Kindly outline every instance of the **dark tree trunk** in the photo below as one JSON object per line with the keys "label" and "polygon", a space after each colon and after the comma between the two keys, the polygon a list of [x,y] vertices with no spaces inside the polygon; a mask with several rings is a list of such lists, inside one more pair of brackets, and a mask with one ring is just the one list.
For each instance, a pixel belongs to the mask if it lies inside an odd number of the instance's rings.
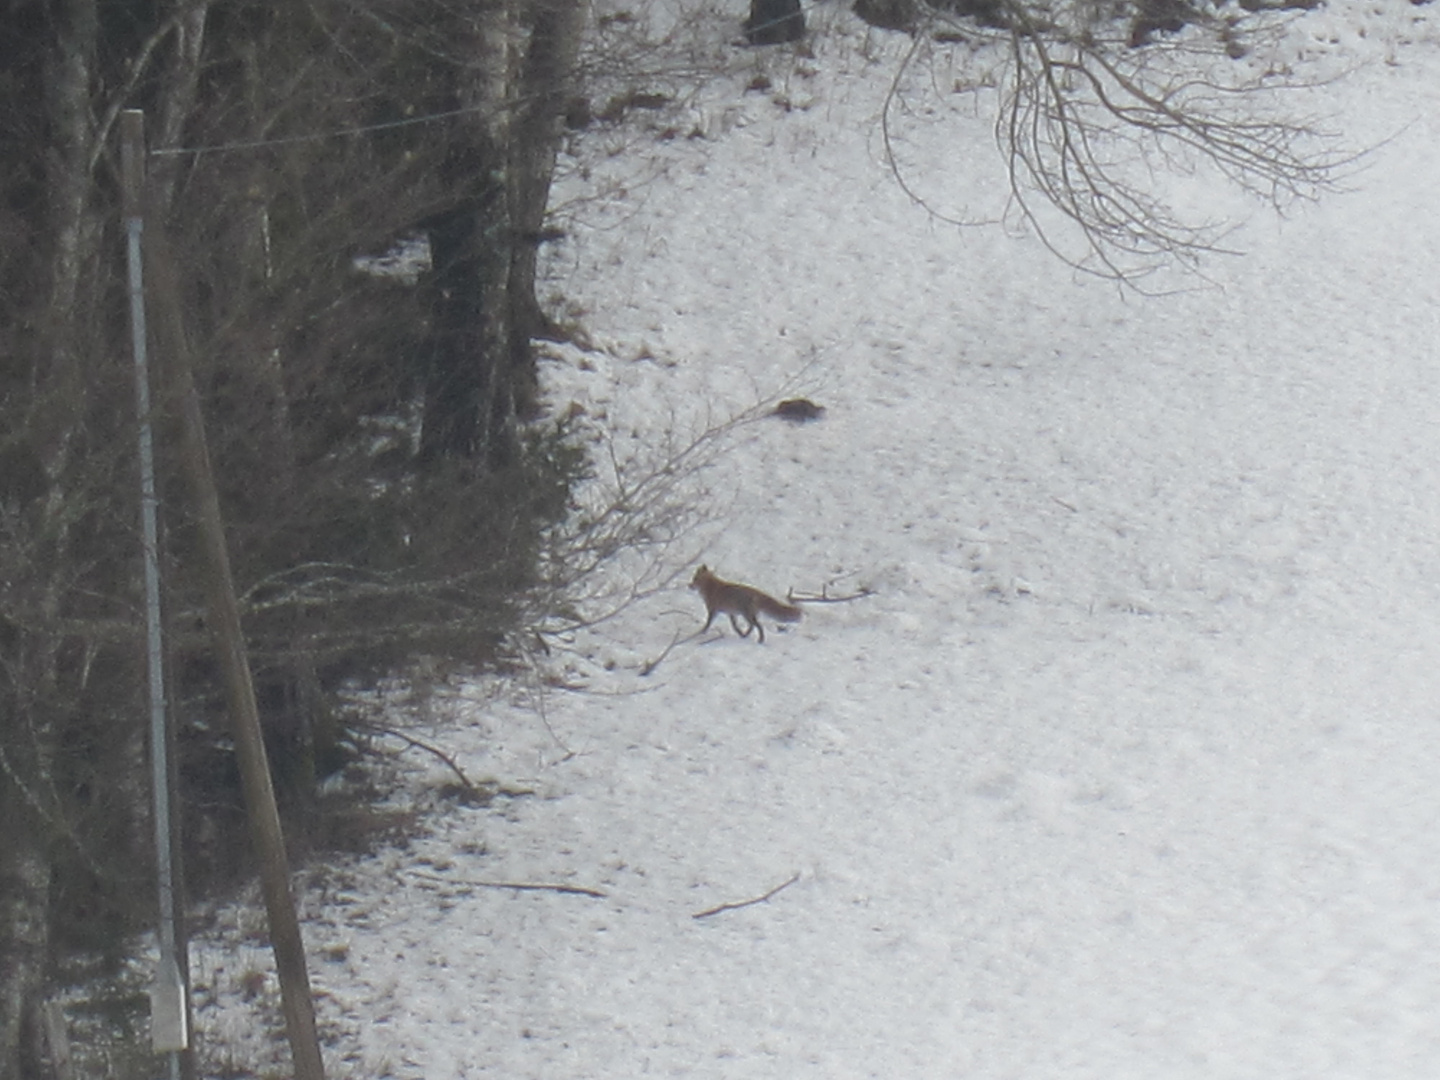
{"label": "dark tree trunk", "polygon": [[471,14],[462,27],[473,65],[454,69],[454,103],[471,111],[455,120],[450,135],[450,151],[441,170],[448,189],[462,193],[461,199],[429,223],[432,264],[432,330],[434,343],[427,375],[420,455],[422,463],[433,467],[445,459],[492,467],[509,462],[515,453],[513,397],[508,393],[508,372],[513,336],[508,286],[513,234],[509,185],[509,139],[511,129],[518,0],[499,0]]}
{"label": "dark tree trunk", "polygon": [[512,140],[511,171],[516,237],[509,282],[513,323],[523,334],[524,355],[512,358],[517,406],[522,415],[529,415],[536,406],[537,385],[528,347],[530,338],[554,335],[556,329],[539,305],[536,295],[536,273],[539,246],[543,237],[548,198],[564,124],[564,112],[572,96],[574,76],[587,10],[585,0],[539,0],[532,14],[530,42],[520,80],[520,106]]}
{"label": "dark tree trunk", "polygon": [[532,417],[538,409],[538,382],[530,339],[555,332],[536,298],[536,264],[563,121],[587,10],[585,0],[537,0],[527,8],[500,5],[493,17],[528,23],[525,55],[517,61],[500,42],[518,37],[514,26],[487,25],[481,47],[494,70],[515,71],[503,79],[490,78],[459,95],[460,100],[479,97],[496,104],[496,115],[461,131],[456,145],[471,144],[471,152],[454,154],[450,167],[457,177],[480,188],[474,200],[428,222],[433,270],[431,275],[433,348],[427,375],[421,459],[430,464],[443,458],[477,460],[495,468],[513,460],[516,448],[515,420]]}
{"label": "dark tree trunk", "polygon": [[14,594],[25,615],[14,623],[0,621],[5,667],[0,679],[0,750],[5,768],[0,778],[0,812],[6,836],[0,843],[0,1080],[16,1080],[35,1071],[35,1022],[49,963],[54,821],[54,769],[60,743],[63,710],[56,706],[69,690],[63,681],[59,624],[65,614],[80,513],[75,474],[82,453],[87,385],[82,373],[82,352],[91,324],[90,282],[99,235],[90,173],[95,129],[89,106],[95,74],[97,11],[94,0],[67,0],[50,6],[49,23],[28,46],[8,44],[4,53],[16,62],[10,77],[27,81],[22,91],[38,97],[49,141],[42,153],[23,145],[20,153],[43,161],[43,193],[36,197],[27,177],[7,175],[10,199],[27,199],[24,210],[39,217],[44,256],[33,265],[24,317],[34,329],[26,372],[16,381],[17,399],[26,394],[26,451],[40,467],[38,496],[28,510],[34,527],[10,557],[23,566],[25,587]]}
{"label": "dark tree trunk", "polygon": [[428,229],[432,266],[428,287],[432,295],[432,349],[426,369],[421,459],[427,465],[445,457],[473,458],[478,451],[478,417],[481,401],[480,350],[481,279],[476,249],[477,215],[471,207],[462,206],[434,222]]}
{"label": "dark tree trunk", "polygon": [[474,460],[494,454],[488,420],[498,411],[491,391],[503,362],[500,344],[506,327],[493,317],[499,305],[494,301],[496,251],[487,249],[486,239],[494,234],[493,209],[504,201],[501,193],[490,191],[487,196],[464,204],[435,220],[428,229],[433,269],[430,276],[432,323],[432,349],[426,373],[423,426],[420,450],[421,462],[432,465],[442,460]]}
{"label": "dark tree trunk", "polygon": [[805,34],[805,20],[799,0],[751,0],[751,11],[743,26],[747,42],[752,45],[768,45],[786,43],[800,40]]}
{"label": "dark tree trunk", "polygon": [[40,839],[45,832],[28,811],[22,795],[9,776],[0,781],[0,811],[6,824],[0,843],[0,971],[5,972],[0,984],[0,1080],[20,1080],[34,1071],[35,1024],[48,958],[50,858]]}

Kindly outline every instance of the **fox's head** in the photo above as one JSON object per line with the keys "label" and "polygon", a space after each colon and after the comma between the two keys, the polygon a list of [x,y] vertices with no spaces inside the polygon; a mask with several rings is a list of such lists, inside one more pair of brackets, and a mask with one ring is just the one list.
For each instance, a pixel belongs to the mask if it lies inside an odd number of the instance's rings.
{"label": "fox's head", "polygon": [[702,564],[697,570],[692,578],[690,587],[694,589],[700,588],[703,582],[712,579],[714,575],[709,571],[708,566]]}

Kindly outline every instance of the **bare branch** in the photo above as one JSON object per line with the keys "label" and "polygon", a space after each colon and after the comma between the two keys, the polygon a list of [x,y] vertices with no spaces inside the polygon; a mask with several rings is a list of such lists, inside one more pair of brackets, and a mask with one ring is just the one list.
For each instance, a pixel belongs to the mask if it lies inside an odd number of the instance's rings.
{"label": "bare branch", "polygon": [[677,645],[685,641],[692,640],[700,635],[704,631],[695,631],[689,634],[682,634],[678,633],[673,636],[671,641],[659,655],[653,659],[645,662],[639,670],[640,676],[648,676],[664,661]]}
{"label": "bare branch", "polygon": [[[1342,171],[1360,156],[1340,148],[1314,118],[1294,114],[1285,106],[1284,93],[1320,86],[1237,60],[1245,54],[1235,22],[1215,19],[1188,28],[1184,40],[1139,46],[1075,15],[1070,26],[1017,0],[1005,0],[999,29],[964,26],[967,37],[1003,51],[1007,61],[993,128],[1009,177],[1011,207],[1049,249],[1078,270],[1133,285],[1148,272],[1174,262],[1194,269],[1205,254],[1237,254],[1223,243],[1228,222],[1190,219],[1167,201],[1155,183],[1160,172],[1212,169],[1238,189],[1279,207],[1335,188]],[[895,160],[893,129],[904,101],[903,76],[923,56],[919,34],[886,98],[882,127],[893,170],[907,194],[947,222],[971,224],[936,212]],[[1067,242],[1046,205],[1078,232],[1080,251]]]}
{"label": "bare branch", "polygon": [[446,878],[410,870],[411,876],[423,880],[469,888],[480,888],[503,889],[519,891],[544,891],[588,896],[598,898],[605,898],[609,895],[601,890],[589,887],[549,883],[496,881]]}
{"label": "bare branch", "polygon": [[431,744],[390,727],[377,726],[370,729],[377,734],[390,736],[399,739],[410,746],[424,751],[439,759],[454,773],[461,787],[472,802],[479,805],[487,805],[492,802],[497,791],[492,785],[489,790],[484,790],[472,783],[452,756]]}
{"label": "bare branch", "polygon": [[787,601],[793,604],[808,603],[844,603],[866,598],[874,595],[875,590],[867,586],[863,586],[857,591],[853,593],[835,596],[829,595],[828,584],[822,587],[822,591],[819,595],[811,594],[798,594],[792,589],[787,592]]}
{"label": "bare branch", "polygon": [[741,901],[724,903],[693,914],[692,919],[701,919],[725,912],[759,904],[769,900],[783,890],[794,884],[800,879],[801,875],[798,871],[790,878],[759,896]]}
{"label": "bare branch", "polygon": [[[539,609],[551,618],[547,634],[565,633],[606,623],[635,603],[670,588],[692,558],[674,559],[674,550],[712,515],[713,498],[703,486],[703,476],[741,429],[772,416],[776,399],[772,397],[662,448],[657,454],[647,446],[627,456],[608,434],[603,447],[609,466],[580,496],[582,506],[565,525],[551,533],[551,549],[546,556],[546,586],[537,600]],[[644,564],[630,573],[605,576],[599,572],[623,558],[639,555]]]}

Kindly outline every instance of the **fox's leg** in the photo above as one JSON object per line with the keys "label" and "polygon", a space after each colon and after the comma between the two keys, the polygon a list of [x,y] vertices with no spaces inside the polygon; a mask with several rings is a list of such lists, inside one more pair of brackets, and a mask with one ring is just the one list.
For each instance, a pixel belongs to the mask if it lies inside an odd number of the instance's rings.
{"label": "fox's leg", "polygon": [[747,623],[746,628],[742,631],[737,623],[735,614],[731,613],[730,618],[737,633],[743,637],[748,637],[752,630],[757,631],[758,643],[763,644],[765,639],[763,625],[759,622],[758,613],[752,614],[747,612],[743,613]]}
{"label": "fox's leg", "polygon": [[714,617],[718,613],[718,609],[708,609],[707,614],[707,618],[700,632],[701,634],[708,630],[713,622]]}

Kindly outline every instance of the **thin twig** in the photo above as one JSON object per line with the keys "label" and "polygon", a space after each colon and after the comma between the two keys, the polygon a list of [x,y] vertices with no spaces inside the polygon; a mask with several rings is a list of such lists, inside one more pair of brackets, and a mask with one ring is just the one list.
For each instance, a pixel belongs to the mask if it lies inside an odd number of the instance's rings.
{"label": "thin twig", "polygon": [[413,877],[445,884],[468,887],[502,889],[522,891],[546,891],[567,894],[574,894],[606,899],[609,895],[601,890],[588,887],[539,882],[517,882],[446,878],[415,871],[408,871]]}
{"label": "thin twig", "polygon": [[759,896],[742,901],[725,903],[693,914],[691,918],[700,919],[724,912],[759,904],[767,901],[786,888],[800,880],[801,875],[798,871],[792,877]]}
{"label": "thin twig", "polygon": [[539,677],[539,667],[532,662],[530,666],[531,699],[533,703],[533,710],[553,742],[563,753],[562,761],[568,761],[577,753],[563,741],[555,730],[549,719],[544,685]]}
{"label": "thin twig", "polygon": [[392,728],[376,726],[373,730],[380,734],[393,736],[413,747],[428,752],[443,762],[456,776],[467,796],[480,803],[487,804],[493,800],[495,792],[488,792],[478,787],[470,781],[453,757],[437,747]]}
{"label": "thin twig", "polygon": [[639,669],[639,675],[643,677],[650,675],[679,643],[690,640],[698,636],[701,630],[687,635],[676,632],[672,640],[658,656],[651,660],[645,662]]}

